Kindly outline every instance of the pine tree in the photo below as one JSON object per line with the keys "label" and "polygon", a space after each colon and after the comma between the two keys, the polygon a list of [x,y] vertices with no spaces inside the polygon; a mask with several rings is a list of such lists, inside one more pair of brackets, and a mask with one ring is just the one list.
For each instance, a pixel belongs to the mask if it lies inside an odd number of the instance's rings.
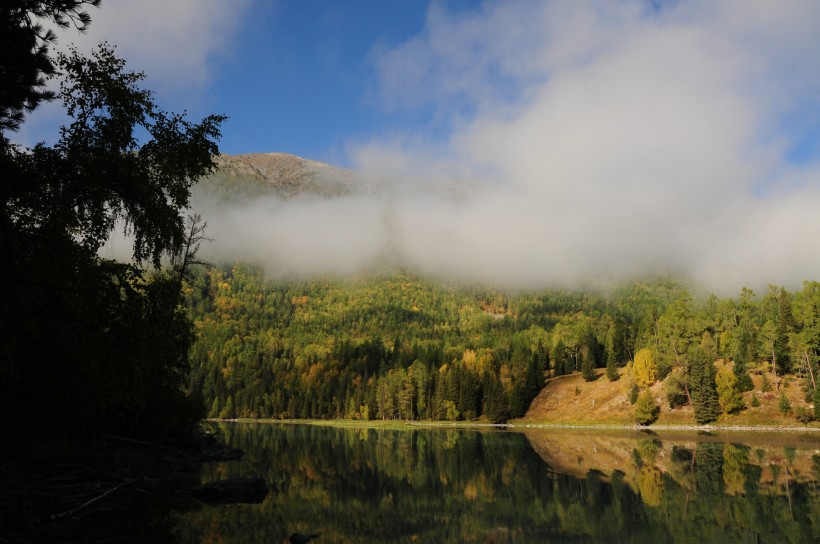
{"label": "pine tree", "polygon": [[790,414],[792,410],[792,406],[790,401],[785,393],[781,393],[779,401],[778,407],[781,413],[785,415]]}
{"label": "pine tree", "polygon": [[751,377],[749,374],[745,360],[741,358],[736,360],[733,369],[733,373],[737,381],[736,386],[739,392],[753,391],[754,387]]}
{"label": "pine tree", "polygon": [[628,394],[628,399],[631,405],[634,405],[637,401],[640,391],[636,384],[633,383],[630,388]]}
{"label": "pine tree", "polygon": [[485,401],[483,409],[483,414],[493,423],[504,423],[509,419],[510,413],[506,394],[504,393],[503,388],[496,378],[486,372],[484,382],[486,385],[486,389],[484,397]]}
{"label": "pine tree", "polygon": [[617,370],[617,356],[615,352],[614,341],[614,334],[611,330],[610,333],[607,337],[606,348],[606,375],[609,381],[616,381],[619,377]]}
{"label": "pine tree", "polygon": [[792,331],[794,327],[794,319],[791,307],[791,296],[785,289],[781,287],[778,294],[777,335],[774,348],[777,354],[777,361],[783,374],[788,373],[791,369],[791,365],[789,345],[789,335]]}
{"label": "pine tree", "polygon": [[582,376],[585,381],[594,381],[597,377],[595,372],[596,362],[591,350],[587,349],[582,351],[581,356],[582,359],[581,364]]}
{"label": "pine tree", "polygon": [[704,351],[699,345],[692,345],[687,355],[689,359],[691,393],[696,422],[701,425],[715,421],[721,415],[721,409],[718,395],[716,389],[714,364],[708,360]]}
{"label": "pine tree", "polygon": [[772,391],[772,387],[771,382],[766,373],[764,373],[763,375],[762,373],[762,378],[761,391],[764,392],[768,392]]}
{"label": "pine tree", "polygon": [[560,338],[554,348],[551,357],[554,369],[555,376],[563,375],[566,369],[565,368],[568,356],[565,344]]}
{"label": "pine tree", "polygon": [[815,420],[820,421],[820,388],[815,388],[813,394],[813,398],[814,410]]}

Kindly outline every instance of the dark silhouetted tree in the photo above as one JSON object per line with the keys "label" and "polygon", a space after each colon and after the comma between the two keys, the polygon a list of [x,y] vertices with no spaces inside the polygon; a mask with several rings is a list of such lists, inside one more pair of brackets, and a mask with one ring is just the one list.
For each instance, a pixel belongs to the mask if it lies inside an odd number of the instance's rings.
{"label": "dark silhouetted tree", "polygon": [[[114,426],[141,433],[153,425],[157,433],[184,420],[196,419],[193,408],[184,401],[189,348],[193,338],[190,322],[181,305],[181,283],[197,243],[185,229],[183,211],[188,207],[192,183],[212,169],[222,116],[211,116],[194,124],[181,115],[165,113],[153,101],[150,92],[139,87],[143,74],[126,71],[125,64],[105,43],[87,59],[75,51],[58,55],[55,63],[38,68],[41,76],[56,67],[61,77],[59,96],[71,119],[52,148],[41,144],[25,151],[8,144],[5,136],[0,143],[0,169],[3,180],[0,196],[0,251],[12,257],[0,269],[0,283],[15,286],[0,293],[0,375],[0,416],[15,414],[23,429],[35,419],[49,430],[68,433]],[[78,8],[98,2],[25,2],[26,12],[22,16],[6,3],[0,13],[18,23],[44,15],[58,23],[74,20],[84,27],[89,19]],[[129,264],[100,259],[98,252],[119,224],[133,237],[133,260]],[[3,76],[28,78],[30,93],[22,93],[24,110],[47,98],[39,81],[22,73]],[[0,115],[4,130],[16,126],[20,103],[4,96]],[[162,271],[160,264],[164,256],[176,257],[177,272]],[[41,48],[52,39],[45,36]],[[42,61],[41,52],[31,57]]]}

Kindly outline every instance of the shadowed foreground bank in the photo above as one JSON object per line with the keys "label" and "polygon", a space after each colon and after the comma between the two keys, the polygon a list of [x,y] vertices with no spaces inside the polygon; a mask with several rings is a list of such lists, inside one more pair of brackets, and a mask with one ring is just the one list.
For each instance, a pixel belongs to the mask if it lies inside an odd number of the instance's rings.
{"label": "shadowed foreground bank", "polygon": [[[241,458],[242,452],[226,449],[211,435],[200,435],[182,440],[153,443],[110,436],[98,441],[89,441],[58,447],[53,444],[8,439],[3,441],[0,459],[0,542],[176,542],[174,519],[179,512],[189,512],[203,507],[204,503],[197,499],[202,493],[199,488],[202,464],[219,460],[225,462]],[[214,499],[223,503],[240,502],[245,498],[235,491],[229,498],[216,494]]]}

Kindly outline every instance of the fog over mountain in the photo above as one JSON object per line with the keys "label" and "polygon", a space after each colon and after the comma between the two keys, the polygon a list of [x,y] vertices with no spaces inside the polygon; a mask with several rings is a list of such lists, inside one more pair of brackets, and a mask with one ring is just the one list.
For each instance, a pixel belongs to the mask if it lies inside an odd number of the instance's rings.
{"label": "fog over mountain", "polygon": [[423,32],[401,45],[373,52],[380,76],[373,100],[386,111],[415,112],[431,117],[428,129],[384,135],[351,143],[350,156],[356,172],[305,162],[302,182],[287,181],[291,171],[255,166],[261,176],[283,187],[273,193],[207,210],[212,257],[261,260],[273,276],[356,273],[388,258],[421,273],[515,287],[579,286],[594,282],[625,279],[651,271],[677,274],[718,292],[733,294],[743,286],[759,289],[772,282],[795,288],[820,272],[820,169],[817,130],[820,120],[820,71],[812,70],[820,47],[820,4],[813,2],[673,2],[656,9],[643,2],[534,2],[489,3],[476,13],[463,15],[432,8]]}

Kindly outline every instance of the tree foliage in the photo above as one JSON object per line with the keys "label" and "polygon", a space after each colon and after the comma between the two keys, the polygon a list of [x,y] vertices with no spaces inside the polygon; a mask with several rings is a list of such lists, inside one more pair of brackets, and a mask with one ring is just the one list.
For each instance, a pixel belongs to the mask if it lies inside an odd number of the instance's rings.
{"label": "tree foliage", "polygon": [[721,408],[724,413],[735,413],[746,407],[742,396],[738,388],[738,382],[734,373],[726,368],[722,368],[716,375],[716,388]]}
{"label": "tree foliage", "polygon": [[91,22],[85,7],[98,7],[101,0],[5,0],[0,13],[0,65],[0,139],[7,144],[4,132],[17,130],[23,121],[25,113],[34,110],[43,102],[54,98],[54,92],[46,88],[46,79],[54,75],[56,70],[53,60],[49,55],[49,47],[56,42],[56,33],[51,29],[46,29],[45,24],[52,24],[60,28],[72,26],[83,33]]}
{"label": "tree foliage", "polygon": [[635,420],[642,425],[650,425],[656,421],[660,412],[660,408],[654,398],[650,390],[644,390],[638,397],[635,407]]}
{"label": "tree foliage", "polygon": [[[37,428],[66,433],[118,426],[123,433],[152,427],[156,432],[196,418],[197,411],[185,401],[182,388],[187,379],[189,348],[193,339],[191,324],[180,304],[184,265],[173,272],[160,270],[162,257],[178,255],[188,247],[183,212],[189,202],[191,184],[211,170],[222,116],[211,116],[192,124],[184,116],[164,112],[154,103],[150,92],[138,87],[144,75],[128,71],[110,46],[103,44],[88,59],[73,51],[51,61],[46,52],[54,37],[34,23],[40,16],[64,25],[72,21],[84,27],[90,19],[79,8],[99,2],[10,2],[1,7],[2,25],[15,27],[17,39],[28,32],[28,42],[16,41],[15,58],[2,60],[17,90],[0,98],[0,124],[5,131],[19,127],[21,112],[52,96],[43,90],[43,77],[59,71],[61,83],[58,95],[71,119],[52,148],[41,144],[27,151],[0,140],[0,251],[11,257],[0,270],[0,282],[11,287],[0,294],[0,415],[11,417],[24,429],[32,420],[43,423]],[[98,251],[119,224],[134,238],[132,263],[119,263],[99,258]],[[20,65],[22,58],[34,59],[34,72]]]}
{"label": "tree foliage", "polygon": [[637,352],[635,358],[632,369],[633,376],[636,384],[642,388],[650,387],[655,381],[655,377],[656,367],[652,350],[645,348]]}
{"label": "tree foliage", "polygon": [[690,347],[687,355],[689,359],[691,392],[695,418],[698,424],[706,424],[714,421],[721,415],[721,408],[715,382],[715,366],[708,358],[704,350],[698,344]]}

